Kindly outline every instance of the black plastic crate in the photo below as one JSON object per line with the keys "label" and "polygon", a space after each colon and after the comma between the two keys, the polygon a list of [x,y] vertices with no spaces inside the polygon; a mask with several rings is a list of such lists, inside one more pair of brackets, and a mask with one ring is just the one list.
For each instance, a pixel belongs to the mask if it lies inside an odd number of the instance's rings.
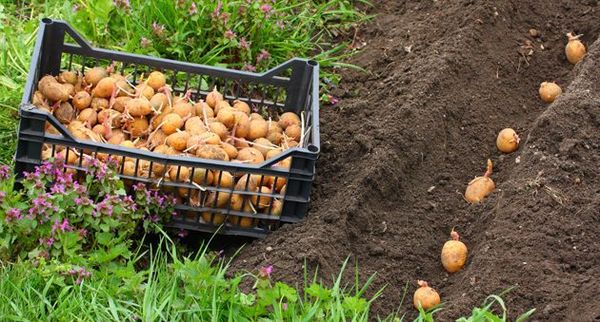
{"label": "black plastic crate", "polygon": [[[31,171],[42,162],[42,150],[54,157],[58,152],[68,160],[66,167],[78,171],[84,171],[87,158],[116,157],[119,162],[120,177],[130,183],[142,182],[167,192],[174,192],[181,197],[176,207],[178,212],[169,225],[173,227],[205,232],[218,232],[223,234],[256,237],[263,237],[283,223],[293,223],[302,220],[308,209],[310,192],[320,148],[319,135],[318,101],[319,67],[317,62],[303,59],[293,59],[265,73],[251,73],[95,48],[86,41],[67,23],[44,18],[40,25],[21,107],[15,170],[18,177],[25,171]],[[64,70],[75,70],[81,73],[94,66],[105,66],[112,63],[122,72],[131,74],[130,81],[135,85],[143,74],[156,70],[162,71],[176,94],[191,91],[193,100],[204,98],[215,85],[227,100],[240,100],[256,108],[263,108],[272,113],[291,111],[303,116],[305,127],[301,147],[292,148],[260,164],[240,164],[182,156],[171,156],[113,145],[75,139],[54,116],[36,108],[31,102],[39,79],[47,74],[56,75]],[[236,177],[252,176],[261,184],[271,182],[273,186],[285,179],[286,188],[284,193],[266,193],[250,190],[247,183],[243,190],[224,186],[225,171]],[[214,184],[202,186],[194,182],[194,173],[201,170],[207,180],[208,175],[210,169]],[[166,171],[161,175],[154,175],[160,167],[177,172],[177,181],[165,180]],[[243,200],[242,210],[233,210],[231,199],[235,194]],[[273,214],[274,199],[284,202],[280,217]],[[275,163],[291,157],[291,168],[272,167]],[[62,135],[45,133],[46,121],[55,127]],[[127,172],[124,166],[126,161],[135,163],[135,170]],[[179,175],[191,171],[189,180]],[[220,196],[230,200],[222,206]],[[64,41],[70,37],[75,42]]]}

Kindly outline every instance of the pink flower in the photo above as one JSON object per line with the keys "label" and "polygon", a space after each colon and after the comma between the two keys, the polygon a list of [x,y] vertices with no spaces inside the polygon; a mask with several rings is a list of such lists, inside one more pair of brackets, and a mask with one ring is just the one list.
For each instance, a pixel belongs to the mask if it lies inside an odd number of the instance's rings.
{"label": "pink flower", "polygon": [[236,34],[232,31],[231,30],[227,30],[224,35],[224,37],[230,40],[236,37]]}
{"label": "pink flower", "polygon": [[267,4],[263,4],[260,8],[260,10],[268,16],[272,9],[272,7],[271,6]]}
{"label": "pink flower", "polygon": [[6,193],[4,191],[0,191],[0,203],[3,203],[6,196]]}
{"label": "pink flower", "polygon": [[151,42],[150,40],[144,37],[142,37],[140,41],[140,45],[142,48],[146,48],[150,46]]}
{"label": "pink flower", "polygon": [[335,104],[339,103],[339,99],[331,95],[328,95],[328,98],[331,105],[337,105]]}
{"label": "pink flower", "polygon": [[288,304],[287,303],[283,303],[282,306],[283,310],[286,311],[288,310]]}
{"label": "pink flower", "polygon": [[221,1],[219,1],[216,8],[215,9],[211,14],[211,15],[213,19],[217,19],[220,15],[220,11],[221,11],[223,5]]}
{"label": "pink flower", "polygon": [[49,238],[46,242],[47,246],[50,247],[52,246],[54,242],[54,238],[50,237],[52,238]]}
{"label": "pink flower", "polygon": [[22,218],[21,212],[19,209],[15,208],[10,208],[6,213],[5,221],[8,223],[12,220],[16,219],[17,220],[23,219]]}
{"label": "pink flower", "polygon": [[243,65],[242,70],[253,72],[257,71],[256,70],[256,67],[252,65],[248,64],[244,64],[244,67]]}
{"label": "pink flower", "polygon": [[261,62],[270,58],[270,53],[264,49],[261,49],[260,53],[258,54],[256,60],[258,65]]}
{"label": "pink flower", "polygon": [[271,265],[268,266],[260,268],[259,273],[259,277],[266,279],[270,278],[273,270],[273,266]]}
{"label": "pink flower", "polygon": [[192,15],[197,14],[198,12],[197,6],[195,2],[192,2],[191,6],[189,10],[189,14]]}
{"label": "pink flower", "polygon": [[240,48],[247,50],[249,49],[249,45],[247,41],[246,41],[244,37],[242,37],[239,42]]}
{"label": "pink flower", "polygon": [[8,166],[4,165],[0,165],[0,180],[5,180],[9,178],[10,176],[10,169]]}
{"label": "pink flower", "polygon": [[178,231],[178,235],[180,238],[184,238],[188,235],[188,231],[184,229],[180,229],[179,233]]}
{"label": "pink flower", "polygon": [[165,26],[161,24],[158,24],[155,20],[152,25],[152,29],[154,34],[159,37],[163,37],[165,32]]}
{"label": "pink flower", "polygon": [[128,0],[113,0],[113,2],[117,8],[118,7],[124,9],[129,9],[130,7],[130,1]]}

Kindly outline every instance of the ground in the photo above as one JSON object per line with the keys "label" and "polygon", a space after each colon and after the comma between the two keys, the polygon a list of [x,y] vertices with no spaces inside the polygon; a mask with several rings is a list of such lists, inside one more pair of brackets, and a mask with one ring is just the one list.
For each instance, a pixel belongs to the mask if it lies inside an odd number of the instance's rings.
{"label": "ground", "polygon": [[[238,269],[274,264],[274,278],[301,283],[303,262],[326,278],[337,273],[346,256],[357,262],[363,279],[377,272],[374,289],[387,286],[373,310],[383,316],[397,309],[408,282],[408,297],[399,310],[410,312],[417,279],[425,279],[440,292],[445,309],[437,318],[444,321],[465,314],[488,295],[516,286],[505,298],[513,316],[536,307],[535,321],[593,321],[600,319],[600,301],[594,297],[600,288],[600,244],[597,237],[600,226],[600,72],[600,8],[597,1],[505,1],[497,2],[455,1],[375,1],[371,11],[378,17],[358,31],[356,42],[367,44],[351,61],[368,71],[344,71],[341,85],[334,93],[342,99],[338,105],[321,107],[322,152],[318,163],[310,213],[304,222],[288,226],[244,248],[233,266]],[[446,273],[439,262],[440,251],[452,228],[460,232],[470,251],[466,268],[455,274]],[[471,178],[483,174],[487,158],[494,162],[495,193],[478,205],[469,205],[461,196]],[[564,56],[567,32],[579,33],[590,51],[583,62],[573,67]],[[514,128],[522,138],[519,151],[505,156],[497,151],[495,141],[498,131],[506,127]],[[538,88],[542,81],[556,81],[565,93],[550,105],[539,100]],[[542,34],[537,38],[528,33],[532,27]]]}

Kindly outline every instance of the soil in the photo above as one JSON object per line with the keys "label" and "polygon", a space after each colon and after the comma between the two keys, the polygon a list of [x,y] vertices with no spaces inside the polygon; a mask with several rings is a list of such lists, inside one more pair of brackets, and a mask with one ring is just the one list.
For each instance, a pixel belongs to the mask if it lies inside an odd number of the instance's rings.
{"label": "soil", "polygon": [[[440,292],[445,307],[436,317],[442,322],[466,315],[488,295],[516,287],[504,296],[511,318],[535,307],[534,321],[600,321],[600,241],[600,59],[600,9],[597,1],[406,1],[375,1],[370,11],[378,16],[358,31],[356,43],[366,42],[366,46],[349,61],[364,68],[367,72],[344,70],[340,86],[333,93],[341,98],[339,105],[321,107],[322,152],[318,163],[310,212],[304,222],[283,227],[263,240],[247,244],[232,266],[251,270],[273,263],[275,279],[302,284],[304,263],[326,281],[339,273],[342,262],[349,256],[351,268],[356,261],[363,281],[373,274],[377,275],[370,294],[385,286],[380,299],[374,303],[374,313],[383,317],[397,310],[411,319],[416,314],[411,306],[417,278],[426,280]],[[459,232],[470,251],[466,268],[455,274],[446,273],[440,263],[440,251],[452,228]],[[488,157],[493,160],[496,191],[479,204],[470,205],[461,197],[469,180],[483,174]],[[565,58],[566,32],[579,33],[590,51],[583,62],[573,67]],[[519,151],[504,156],[495,149],[496,134],[507,126],[516,130],[522,139]],[[554,104],[542,103],[537,92],[542,81],[556,81],[564,92]],[[528,33],[532,27],[542,34],[537,38]],[[345,272],[350,279],[354,270]]]}

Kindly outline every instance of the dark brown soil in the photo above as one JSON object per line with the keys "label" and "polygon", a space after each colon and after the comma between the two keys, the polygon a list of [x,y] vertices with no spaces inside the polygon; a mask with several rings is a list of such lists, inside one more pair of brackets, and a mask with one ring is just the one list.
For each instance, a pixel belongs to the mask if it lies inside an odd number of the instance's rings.
{"label": "dark brown soil", "polygon": [[[600,34],[600,8],[597,1],[389,1],[376,1],[372,10],[378,16],[357,34],[367,45],[351,62],[365,68],[368,72],[344,71],[343,81],[336,94],[342,98],[338,106],[321,108],[322,154],[318,164],[311,211],[303,223],[285,226],[265,239],[248,245],[234,263],[234,269],[251,269],[273,263],[274,278],[301,284],[304,261],[310,270],[317,269],[325,280],[339,272],[340,265],[348,256],[358,263],[362,280],[377,273],[373,291],[386,285],[382,297],[374,304],[374,312],[382,317],[398,309],[405,285],[409,284],[407,297],[399,311],[413,317],[412,298],[416,279],[425,279],[439,291],[446,305],[437,318],[443,322],[467,314],[489,294],[496,294],[512,286],[517,287],[505,296],[512,317],[536,307],[535,321],[600,321],[600,239],[600,40],[593,44]],[[440,250],[453,227],[460,232],[470,251],[466,267],[458,273],[447,275],[440,263]],[[469,180],[483,173],[487,157],[493,159],[497,190],[481,204],[471,206],[461,197]],[[581,34],[590,52],[583,62],[574,67],[565,60],[566,32]],[[499,129],[512,126],[523,138],[518,152],[501,156],[494,144]],[[540,82],[554,80],[563,88],[563,95],[551,106],[542,102],[537,94]],[[538,39],[527,34],[530,27],[542,32]],[[532,52],[522,47],[528,39],[533,44]]]}

